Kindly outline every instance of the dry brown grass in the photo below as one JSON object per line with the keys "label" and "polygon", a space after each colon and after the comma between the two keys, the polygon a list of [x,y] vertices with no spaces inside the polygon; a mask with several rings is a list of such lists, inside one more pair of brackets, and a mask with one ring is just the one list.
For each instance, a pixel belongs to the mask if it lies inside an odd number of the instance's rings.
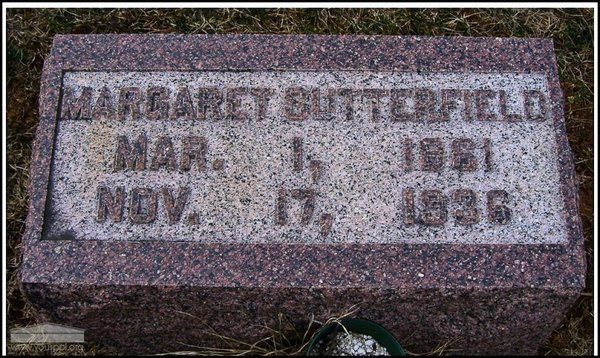
{"label": "dry brown grass", "polygon": [[[342,323],[343,319],[353,317],[365,303],[360,303],[347,308],[338,314],[332,315],[327,321],[323,322],[316,320],[311,316],[303,332],[298,332],[295,326],[280,313],[277,327],[257,326],[259,328],[266,328],[269,333],[263,338],[251,343],[241,341],[237,339],[220,334],[208,325],[204,332],[221,340],[224,345],[230,348],[200,346],[187,344],[190,350],[171,352],[156,355],[184,355],[217,356],[225,355],[232,356],[257,355],[266,356],[291,356],[306,355],[309,344],[318,333],[321,328],[335,322],[339,324],[345,329]],[[448,354],[456,351],[451,348],[453,341],[440,342],[440,344],[429,352],[415,353],[403,348],[408,356],[431,356]],[[185,313],[194,321],[200,321],[198,317]]]}
{"label": "dry brown grass", "polygon": [[[217,332],[211,327],[207,326],[204,332],[221,340],[224,346],[229,346],[229,348],[188,345],[192,350],[165,353],[164,355],[205,355],[209,356],[220,355],[255,355],[274,356],[303,355],[309,343],[320,328],[333,322],[338,322],[347,317],[350,317],[356,313],[361,305],[360,303],[347,308],[338,314],[335,314],[324,323],[314,319],[314,316],[309,317],[308,323],[303,332],[299,332],[293,324],[281,313],[278,314],[278,327],[271,327],[257,324],[256,328],[265,329],[270,333],[263,338],[251,343],[241,341],[237,339],[223,335]],[[193,320],[199,321],[199,318],[185,313]]]}
{"label": "dry brown grass", "polygon": [[[39,80],[44,57],[48,54],[53,36],[58,33],[275,33],[433,35],[456,36],[497,36],[554,37],[561,82],[566,100],[566,120],[569,139],[575,154],[577,174],[579,178],[581,207],[589,266],[586,293],[593,291],[593,163],[594,153],[593,128],[593,9],[466,9],[460,10],[438,9],[278,9],[272,10],[250,9],[7,9],[7,195],[7,252],[9,281],[7,287],[9,327],[22,326],[34,323],[31,308],[20,294],[15,273],[20,264],[19,247],[24,228],[28,197],[26,188],[32,141],[37,123]],[[539,354],[555,354],[583,355],[593,353],[592,295],[583,295]]]}

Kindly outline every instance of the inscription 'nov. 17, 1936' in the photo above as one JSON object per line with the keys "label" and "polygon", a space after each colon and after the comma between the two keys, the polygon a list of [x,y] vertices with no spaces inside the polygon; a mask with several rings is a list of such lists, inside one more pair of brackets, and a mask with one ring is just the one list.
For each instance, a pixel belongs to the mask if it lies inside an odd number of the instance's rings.
{"label": "inscription 'nov. 17, 1936'", "polygon": [[561,208],[554,140],[547,84],[544,75],[363,72],[349,71],[313,72],[286,71],[264,72],[205,71],[201,72],[65,72],[63,80],[47,210],[51,218],[44,230],[45,239],[154,240],[250,243],[334,243],[347,242],[370,243],[400,242],[415,243],[558,243],[566,237],[557,208]]}

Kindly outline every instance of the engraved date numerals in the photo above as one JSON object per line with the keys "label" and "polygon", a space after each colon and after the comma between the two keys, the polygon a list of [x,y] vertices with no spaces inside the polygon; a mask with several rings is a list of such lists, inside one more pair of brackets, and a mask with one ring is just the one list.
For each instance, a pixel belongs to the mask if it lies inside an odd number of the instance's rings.
{"label": "engraved date numerals", "polygon": [[[278,192],[276,211],[276,224],[282,226],[289,224],[290,220],[288,213],[288,201],[290,197],[295,200],[298,200],[302,202],[302,209],[300,215],[299,221],[302,226],[307,226],[311,221],[315,211],[316,193],[315,189],[290,189],[280,188]],[[330,232],[332,224],[333,218],[331,214],[323,213],[319,219],[320,233],[325,236]]]}
{"label": "engraved date numerals", "polygon": [[303,201],[303,203],[300,221],[301,225],[306,226],[310,221],[314,213],[315,205],[315,191],[312,189],[296,189],[288,190],[281,188],[278,193],[277,206],[277,225],[284,225],[288,224],[287,204],[287,200],[288,195],[297,200]]}
{"label": "engraved date numerals", "polygon": [[[299,217],[299,223],[303,226],[309,225],[315,213],[317,192],[315,189],[310,187],[306,188],[286,189],[282,187],[278,192],[276,206],[276,213],[275,224],[282,226],[290,224],[290,220],[288,213],[289,200],[292,199],[302,202],[302,208]],[[304,169],[304,154],[302,137],[294,137],[292,141],[292,146],[293,150],[292,157],[293,168],[294,172],[302,172]],[[317,160],[311,160],[308,166],[310,181],[310,185],[316,185],[321,177],[323,165],[321,161]],[[333,215],[326,213],[320,215],[319,221],[320,235],[325,236],[330,233],[333,221]]]}
{"label": "engraved date numerals", "polygon": [[[480,222],[480,210],[478,206],[478,197],[475,191],[468,189],[458,189],[447,195],[442,191],[437,189],[423,190],[417,194],[413,188],[404,188],[403,193],[403,221],[405,225],[419,224],[427,226],[437,226],[446,224],[450,216],[458,225],[472,225]],[[508,205],[510,201],[509,194],[503,190],[490,190],[485,195],[488,223],[503,225],[508,224],[511,218],[511,211]]]}

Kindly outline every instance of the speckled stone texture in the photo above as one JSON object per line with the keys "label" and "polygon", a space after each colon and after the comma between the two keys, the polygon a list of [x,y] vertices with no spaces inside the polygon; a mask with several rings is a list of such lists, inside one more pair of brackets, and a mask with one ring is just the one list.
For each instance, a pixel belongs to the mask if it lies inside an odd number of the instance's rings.
{"label": "speckled stone texture", "polygon": [[[278,327],[280,313],[302,331],[312,315],[319,321],[359,303],[357,315],[380,323],[413,351],[427,351],[450,339],[457,354],[534,354],[584,288],[585,264],[573,160],[565,132],[563,102],[551,39],[398,37],[390,36],[168,35],[57,35],[44,67],[40,98],[40,118],[31,169],[31,196],[21,272],[22,289],[37,309],[40,319],[86,329],[86,339],[126,353],[155,353],[224,344],[205,332],[208,323],[217,333],[251,343],[270,333],[262,325]],[[227,89],[257,87],[274,91],[270,100],[259,100],[268,92],[244,92],[219,102],[224,118],[199,118],[212,105],[196,106],[198,88],[219,87],[218,80]],[[285,103],[286,89],[295,86],[337,90],[335,106],[321,102],[314,111],[309,100]],[[134,161],[130,154],[144,146],[141,133],[147,133],[147,161]],[[304,118],[327,110],[334,114],[329,120]],[[138,119],[136,96],[148,96]],[[126,135],[129,142],[118,149],[118,134]],[[159,136],[170,136],[173,143],[155,144]],[[391,90],[416,88],[434,90],[410,93]],[[349,184],[353,175],[361,179],[356,187]],[[196,100],[187,102],[186,85]],[[276,120],[286,117],[290,130]],[[185,145],[193,156],[184,161]],[[263,159],[273,155],[272,168]],[[289,98],[303,97],[292,89]],[[190,185],[189,196],[179,189]],[[220,183],[212,188],[202,180]],[[254,118],[241,118],[251,110]],[[180,138],[197,135],[186,143]],[[170,98],[170,110],[162,105]]]}
{"label": "speckled stone texture", "polygon": [[[467,111],[476,116],[477,91],[505,92],[506,113],[524,113],[526,107],[522,94],[531,91],[548,92],[544,75],[432,73],[428,74],[364,71],[271,71],[119,72],[66,72],[63,78],[64,96],[55,145],[47,210],[50,214],[43,240],[69,236],[73,239],[200,241],[204,243],[504,243],[561,243],[566,241],[557,164],[555,160],[556,142],[548,140],[555,130],[550,119],[507,121],[507,115],[494,121],[465,119]],[[139,88],[141,98],[152,88],[166,89],[164,118],[147,118],[151,100],[139,101],[139,119],[124,115],[122,120],[80,111],[81,119],[75,119],[71,98],[80,98],[86,89],[91,89],[90,104],[96,104],[104,92],[111,93],[114,101],[123,88]],[[462,96],[451,97],[456,108],[447,112],[442,120],[398,120],[393,113],[394,102],[388,93],[393,90],[408,91],[414,87],[431,90],[441,98],[465,89],[474,98],[468,106]],[[449,209],[466,211],[467,202],[456,203],[451,193],[460,190],[475,197],[474,213],[459,215],[445,213],[445,225],[406,225],[405,192],[412,189],[414,196],[432,189],[443,190]],[[262,117],[257,115],[256,98],[249,94],[241,95],[240,108],[247,120],[218,118],[196,106],[196,120],[193,111],[176,116],[177,97],[183,92],[198,103],[198,95],[207,88],[218,88],[222,96],[248,88],[271,93],[264,101]],[[288,111],[286,97],[301,88],[318,89],[321,105],[301,120]],[[485,216],[491,212],[485,205],[487,192],[500,189],[510,192],[510,221],[501,225]],[[150,189],[157,196],[153,217],[139,222],[128,200],[136,188]],[[118,188],[123,188],[123,212],[118,220],[106,217],[98,223],[99,187],[109,202]],[[129,168],[122,152],[141,140],[146,149],[145,162]],[[203,139],[205,155],[200,171],[194,157],[186,164],[190,136]],[[167,204],[162,190],[167,189],[174,198],[180,196],[184,187],[186,195],[178,215],[167,215]],[[314,191],[312,215],[302,221],[304,200],[292,196],[295,189]],[[346,98],[335,95],[328,101],[329,93],[341,89],[354,91],[351,112],[346,112]],[[332,216],[332,225],[326,234],[320,230],[320,217]],[[279,201],[284,204],[285,225],[275,224]],[[171,160],[159,165],[164,148],[173,149]],[[413,216],[424,212],[424,201],[417,198]],[[427,164],[431,167],[423,170],[422,158],[427,156],[441,159]],[[501,114],[498,97],[491,111]],[[219,170],[212,167],[216,160],[225,164]],[[379,101],[374,106],[372,93],[379,93]],[[422,147],[431,140],[431,151]],[[198,217],[195,223],[185,219]]]}

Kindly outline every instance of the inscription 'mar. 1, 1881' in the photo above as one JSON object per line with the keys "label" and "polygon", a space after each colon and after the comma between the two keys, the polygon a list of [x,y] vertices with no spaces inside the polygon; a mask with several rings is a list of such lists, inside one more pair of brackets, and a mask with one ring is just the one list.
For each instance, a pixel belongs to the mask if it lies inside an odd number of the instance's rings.
{"label": "inscription 'mar. 1, 1881'", "polygon": [[[381,242],[426,242],[509,243],[524,239],[526,243],[559,242],[564,236],[554,227],[524,219],[532,209],[546,218],[557,214],[550,209],[560,204],[555,163],[551,159],[557,143],[545,139],[552,130],[546,80],[542,75],[490,74],[432,74],[357,72],[202,72],[65,72],[52,172],[52,187],[48,207],[55,220],[45,228],[45,238],[68,236],[87,238],[101,226],[99,239],[152,240],[195,240],[233,242]],[[152,224],[152,235],[148,235],[147,226]]]}

